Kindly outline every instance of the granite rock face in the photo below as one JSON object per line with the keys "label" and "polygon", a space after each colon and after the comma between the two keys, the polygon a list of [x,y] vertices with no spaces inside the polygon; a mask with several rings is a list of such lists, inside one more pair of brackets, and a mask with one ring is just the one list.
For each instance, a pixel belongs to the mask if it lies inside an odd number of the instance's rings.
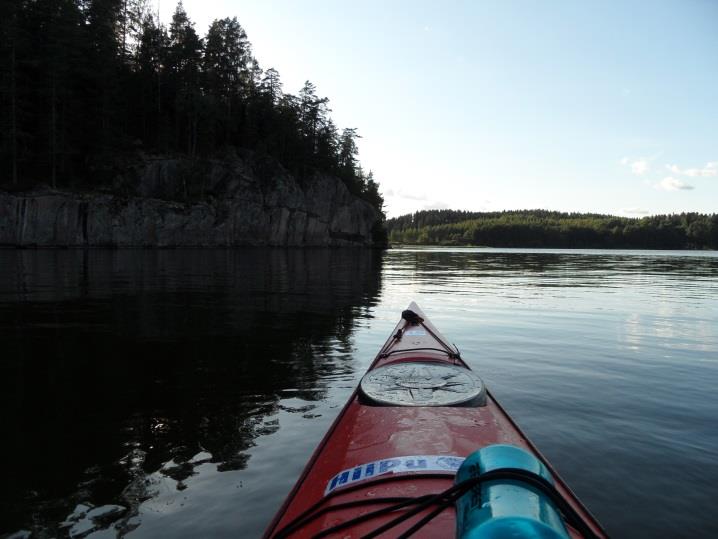
{"label": "granite rock face", "polygon": [[332,176],[314,175],[300,183],[275,163],[266,168],[236,157],[231,159],[198,162],[181,159],[146,159],[117,173],[113,185],[97,192],[83,193],[46,189],[23,193],[0,193],[0,246],[69,247],[91,246],[123,247],[224,247],[253,245],[262,246],[368,246],[372,244],[372,227],[380,217],[368,203],[352,195],[341,180]]}

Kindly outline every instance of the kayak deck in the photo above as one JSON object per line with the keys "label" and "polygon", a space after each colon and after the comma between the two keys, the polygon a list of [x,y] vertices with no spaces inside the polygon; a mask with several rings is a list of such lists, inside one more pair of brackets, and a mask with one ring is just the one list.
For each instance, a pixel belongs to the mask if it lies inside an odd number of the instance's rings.
{"label": "kayak deck", "polygon": [[[373,402],[357,388],[315,452],[297,483],[267,531],[264,537],[365,537],[397,517],[397,510],[326,533],[331,528],[396,502],[388,501],[440,493],[452,486],[457,466],[445,466],[453,460],[462,459],[480,448],[495,444],[508,444],[525,449],[544,463],[553,475],[556,489],[598,537],[605,536],[598,524],[501,407],[487,391],[484,399],[456,405],[438,406],[405,405],[395,406]],[[457,353],[426,318],[415,303],[408,308],[424,319],[420,327],[401,321],[367,372],[391,365],[413,365],[417,362],[433,365],[455,365],[468,369]],[[456,511],[450,506],[424,524],[411,537],[454,537]],[[379,537],[397,537],[435,508],[427,507]],[[417,383],[407,388],[389,387],[393,394],[409,400],[417,397]],[[572,537],[583,537],[568,525],[567,530]],[[420,388],[418,401],[428,391]]]}

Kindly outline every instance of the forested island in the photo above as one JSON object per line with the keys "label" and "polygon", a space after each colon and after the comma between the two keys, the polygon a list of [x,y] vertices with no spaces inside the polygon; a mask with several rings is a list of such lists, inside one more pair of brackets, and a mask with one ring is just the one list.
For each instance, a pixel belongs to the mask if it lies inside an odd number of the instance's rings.
{"label": "forested island", "polygon": [[[0,232],[0,243],[50,245],[61,235],[60,245],[93,244],[87,221],[96,223],[98,242],[121,245],[125,236],[147,234],[167,226],[195,228],[203,245],[203,225],[185,220],[181,214],[194,212],[197,204],[208,205],[206,222],[221,221],[233,210],[245,228],[239,235],[222,228],[207,245],[240,243],[258,236],[249,214],[257,214],[260,244],[302,244],[307,236],[312,244],[367,243],[367,229],[375,241],[382,242],[383,201],[372,173],[363,170],[358,160],[356,128],[339,129],[331,119],[328,98],[318,95],[315,85],[307,81],[296,95],[284,91],[278,70],[261,68],[246,34],[236,17],[215,20],[201,38],[180,1],[168,26],[163,25],[147,0],[0,0],[0,186],[7,194],[0,208],[15,220]],[[115,195],[109,211],[133,196],[171,201],[175,205],[96,217],[94,192]],[[149,222],[130,232],[125,222],[150,212]],[[48,204],[37,196],[60,192],[65,199]],[[40,230],[29,239],[20,237],[29,226]],[[317,208],[314,199],[317,192],[329,193]],[[175,216],[173,226],[163,217],[168,211]],[[118,240],[110,227],[124,227]],[[181,230],[169,230],[167,237],[181,237]],[[239,199],[251,199],[252,208],[238,203]],[[76,207],[76,215],[67,216],[67,206]],[[76,231],[72,219],[83,224]],[[57,227],[58,219],[71,225]]]}
{"label": "forested island", "polygon": [[493,212],[476,212],[449,210],[426,210],[387,220],[386,224],[391,244],[455,245],[504,247],[671,249],[718,249],[718,214],[688,213],[632,218],[586,213],[569,213],[541,210],[528,210]]}

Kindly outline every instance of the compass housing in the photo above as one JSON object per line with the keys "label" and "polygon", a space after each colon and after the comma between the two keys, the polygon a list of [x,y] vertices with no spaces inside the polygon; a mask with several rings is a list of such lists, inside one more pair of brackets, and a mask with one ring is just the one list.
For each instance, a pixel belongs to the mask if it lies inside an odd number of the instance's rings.
{"label": "compass housing", "polygon": [[481,379],[470,370],[461,366],[429,361],[403,361],[389,364],[369,371],[363,378],[360,384],[361,393],[374,404],[398,406],[431,406],[484,405],[486,400],[486,389]]}

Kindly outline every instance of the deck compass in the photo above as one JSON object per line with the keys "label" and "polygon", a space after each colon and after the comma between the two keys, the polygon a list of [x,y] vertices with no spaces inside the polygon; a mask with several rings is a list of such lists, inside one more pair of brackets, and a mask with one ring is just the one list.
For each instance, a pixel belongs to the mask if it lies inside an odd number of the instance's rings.
{"label": "deck compass", "polygon": [[471,371],[460,366],[428,362],[411,361],[395,363],[374,369],[368,372],[361,381],[360,387],[363,394],[375,403],[398,406],[449,406],[463,404],[476,400],[476,404],[480,405],[484,404],[486,391],[482,380]]}

